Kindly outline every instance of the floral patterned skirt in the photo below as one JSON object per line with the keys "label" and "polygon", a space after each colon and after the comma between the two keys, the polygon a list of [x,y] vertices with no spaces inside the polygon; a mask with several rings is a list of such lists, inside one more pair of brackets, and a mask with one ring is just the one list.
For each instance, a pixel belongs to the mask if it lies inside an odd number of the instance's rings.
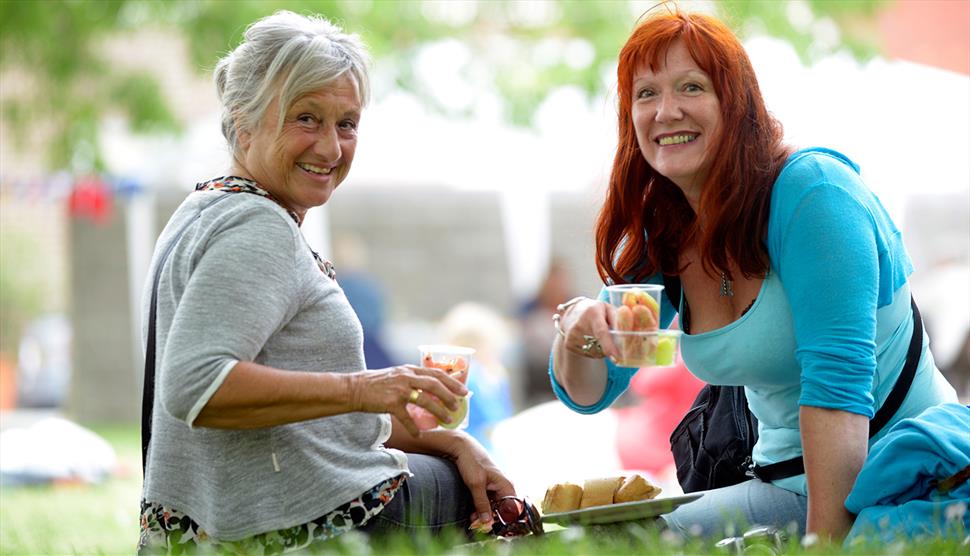
{"label": "floral patterned skirt", "polygon": [[191,518],[178,510],[142,500],[141,505],[141,529],[138,549],[140,554],[172,554],[193,553],[200,549],[211,551],[223,551],[257,556],[283,553],[303,549],[366,523],[370,518],[378,514],[391,499],[407,477],[404,473],[379,484],[359,497],[310,522],[288,528],[262,533],[236,541],[220,541],[212,538]]}

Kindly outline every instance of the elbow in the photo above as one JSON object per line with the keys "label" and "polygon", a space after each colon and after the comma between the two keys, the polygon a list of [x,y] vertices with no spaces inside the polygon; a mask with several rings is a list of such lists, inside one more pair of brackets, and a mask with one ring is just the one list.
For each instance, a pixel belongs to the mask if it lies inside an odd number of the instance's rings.
{"label": "elbow", "polygon": [[159,398],[159,404],[164,411],[170,416],[191,426],[190,416],[194,405],[185,392],[179,391],[173,391],[167,388],[162,388],[155,393]]}
{"label": "elbow", "polygon": [[188,384],[183,380],[173,377],[171,372],[161,374],[163,379],[156,384],[156,390],[155,394],[158,399],[158,406],[169,416],[193,427],[193,422],[198,415],[202,406],[209,396],[204,395],[206,390],[199,385],[193,386]]}
{"label": "elbow", "polygon": [[[185,372],[176,373],[172,370],[177,367],[163,368],[156,386],[156,394],[161,408],[170,416],[191,426],[219,389],[228,374],[238,361],[229,359],[201,367],[194,367]],[[197,377],[193,381],[188,377]]]}

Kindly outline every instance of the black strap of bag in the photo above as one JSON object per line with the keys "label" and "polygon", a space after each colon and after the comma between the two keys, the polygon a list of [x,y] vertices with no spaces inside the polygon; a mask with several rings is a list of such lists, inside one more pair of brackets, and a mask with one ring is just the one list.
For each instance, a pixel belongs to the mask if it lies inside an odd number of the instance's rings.
{"label": "black strap of bag", "polygon": [[[875,436],[890,420],[901,406],[913,382],[922,351],[923,328],[921,316],[915,301],[911,295],[911,305],[914,322],[913,331],[908,349],[904,366],[889,395],[883,404],[870,421],[869,428],[869,438]],[[764,466],[751,465],[750,474],[766,482],[799,475],[805,473],[802,455],[797,457]],[[678,310],[681,297],[681,285],[679,277],[663,275],[663,280],[668,298]]]}
{"label": "black strap of bag", "polygon": [[196,216],[182,227],[173,238],[159,259],[154,273],[149,315],[145,360],[142,405],[141,433],[142,449],[143,477],[147,464],[147,455],[151,437],[151,425],[152,421],[155,384],[155,360],[157,296],[161,273],[163,266],[174,247],[188,227],[200,217],[203,211],[222,200],[229,197],[229,194],[223,194],[218,197],[202,208]]}

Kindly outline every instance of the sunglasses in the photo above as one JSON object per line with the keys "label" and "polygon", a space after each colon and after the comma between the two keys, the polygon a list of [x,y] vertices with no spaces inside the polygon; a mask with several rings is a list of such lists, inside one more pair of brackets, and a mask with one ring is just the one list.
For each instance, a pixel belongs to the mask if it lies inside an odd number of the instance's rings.
{"label": "sunglasses", "polygon": [[527,497],[519,498],[512,496],[507,496],[491,501],[493,520],[492,534],[503,537],[515,537],[529,534],[542,535],[543,531],[540,514],[536,508]]}
{"label": "sunglasses", "polygon": [[744,532],[742,536],[725,538],[717,542],[715,546],[721,552],[732,554],[763,554],[769,556],[780,555],[785,549],[788,537],[784,530],[768,526],[757,526]]}

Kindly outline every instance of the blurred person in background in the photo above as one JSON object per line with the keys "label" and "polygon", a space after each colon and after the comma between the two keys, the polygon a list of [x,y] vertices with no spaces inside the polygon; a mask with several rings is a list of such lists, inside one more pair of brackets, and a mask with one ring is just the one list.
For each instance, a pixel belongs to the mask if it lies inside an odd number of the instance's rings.
{"label": "blurred person in background", "polygon": [[547,274],[534,296],[519,307],[517,314],[522,327],[522,344],[525,366],[525,371],[522,380],[523,407],[527,408],[543,402],[555,400],[555,396],[550,388],[548,375],[549,353],[548,347],[554,337],[555,331],[550,329],[548,324],[559,303],[573,296],[574,292],[568,268],[561,258],[552,256]]}
{"label": "blurred person in background", "polygon": [[[661,517],[669,528],[681,533],[723,534],[732,527],[757,524],[785,527],[794,521],[800,533],[815,533],[822,539],[842,539],[854,521],[843,505],[871,445],[902,419],[957,397],[936,367],[925,336],[917,338],[918,368],[905,400],[881,432],[869,440],[869,419],[881,407],[903,369],[915,322],[908,279],[913,269],[899,232],[876,197],[863,183],[857,166],[844,155],[821,147],[797,150],[783,143],[782,127],[766,110],[750,60],[732,31],[713,17],[672,10],[646,15],[621,50],[618,63],[619,140],[605,201],[596,226],[596,261],[601,276],[606,283],[661,283],[664,275],[680,278],[682,298],[663,297],[662,326],[667,326],[677,311],[684,331],[681,347],[686,367],[707,383],[744,386],[751,410],[760,422],[760,437],[752,455],[757,468],[803,454],[805,474],[772,481],[752,480],[706,492],[702,498]],[[550,372],[557,397],[578,413],[595,413],[608,407],[627,388],[636,369],[618,367],[611,359],[620,355],[610,336],[615,311],[601,299],[584,299],[566,308],[561,318],[563,335],[554,340]]]}
{"label": "blurred person in background", "polygon": [[366,368],[380,368],[389,367],[395,364],[386,345],[384,334],[386,307],[386,295],[382,284],[370,273],[366,271],[367,251],[366,246],[357,235],[343,234],[335,238],[334,245],[335,260],[340,269],[340,277],[339,284],[360,322],[363,333],[363,346]]}
{"label": "blurred person in background", "polygon": [[914,279],[914,288],[919,294],[921,311],[925,306],[924,317],[926,328],[933,340],[932,348],[940,369],[956,390],[961,403],[970,403],[970,310],[970,265],[955,257],[939,261],[924,270]]}
{"label": "blurred person in background", "polygon": [[[258,553],[300,549],[354,528],[372,535],[397,531],[459,529],[492,523],[489,496],[514,495],[513,488],[477,441],[463,432],[438,430],[420,433],[404,408],[410,402],[429,410],[443,422],[467,389],[442,371],[409,365],[365,371],[361,325],[335,279],[332,266],[312,252],[299,229],[307,209],[326,203],[351,169],[362,111],[368,99],[367,54],[361,42],[324,19],[280,12],[251,24],[242,44],[218,62],[214,78],[224,110],[222,124],[232,157],[228,175],[200,183],[176,211],[157,242],[150,277],[158,271],[156,385],[142,499],[140,550],[180,552],[201,544],[210,549]],[[145,315],[150,313],[152,282],[145,289]]]}
{"label": "blurred person in background", "polygon": [[510,388],[509,374],[502,362],[501,357],[510,340],[509,326],[496,311],[484,305],[471,302],[463,302],[450,309],[441,322],[440,327],[442,340],[448,344],[473,348],[477,352],[472,356],[467,388],[474,394],[469,403],[468,432],[490,451],[492,447],[491,434],[496,424],[512,415],[513,409]]}

